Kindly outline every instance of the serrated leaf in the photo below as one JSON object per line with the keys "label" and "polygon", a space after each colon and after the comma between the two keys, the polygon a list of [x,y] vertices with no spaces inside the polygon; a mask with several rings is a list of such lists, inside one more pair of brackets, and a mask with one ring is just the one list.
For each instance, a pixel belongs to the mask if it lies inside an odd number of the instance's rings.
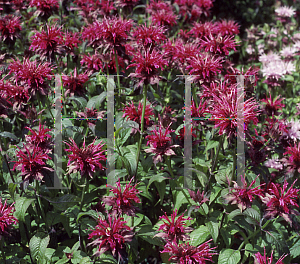
{"label": "serrated leaf", "polygon": [[243,212],[246,216],[247,214],[246,220],[251,224],[260,225],[261,216],[260,215],[255,209],[251,208],[248,208]]}
{"label": "serrated leaf", "polygon": [[30,239],[29,245],[31,256],[39,262],[37,263],[41,263],[43,260],[45,256],[46,249],[50,241],[50,237],[49,235],[44,233],[38,232]]}
{"label": "serrated leaf", "polygon": [[15,214],[18,220],[24,222],[25,220],[25,215],[27,210],[30,205],[35,199],[23,197],[19,197],[16,201],[15,208],[16,209]]}
{"label": "serrated leaf", "polygon": [[209,238],[210,234],[210,233],[207,226],[202,225],[193,231],[188,235],[190,235],[191,243],[192,246],[197,246],[205,242]]}
{"label": "serrated leaf", "polygon": [[82,108],[84,109],[85,108],[87,104],[87,100],[85,98],[76,96],[73,96],[69,98],[69,100],[73,100],[79,103],[81,107]]}
{"label": "serrated leaf", "polygon": [[147,188],[147,193],[148,191],[148,190],[150,186],[153,182],[157,182],[160,183],[167,179],[164,175],[163,177],[164,174],[162,173],[155,175],[152,177],[151,178],[149,181]]}
{"label": "serrated leaf", "polygon": [[79,213],[77,219],[77,224],[79,220],[82,216],[89,216],[93,218],[93,219],[97,221],[100,218],[98,217],[102,217],[103,219],[103,217],[102,213],[98,212],[94,210],[90,210],[86,212],[83,212]]}
{"label": "serrated leaf", "polygon": [[14,201],[16,186],[17,188],[17,184],[14,183],[10,183],[8,186],[8,188],[10,195]]}
{"label": "serrated leaf", "polygon": [[187,203],[189,202],[187,200],[186,202],[185,194],[184,196],[183,192],[186,192],[187,197],[189,197],[188,191],[185,189],[182,190],[178,192],[177,192],[175,205],[174,207],[174,211],[176,208],[179,212],[179,210],[182,205],[182,204]]}
{"label": "serrated leaf", "polygon": [[210,149],[217,147],[219,144],[219,142],[217,141],[211,141],[213,140],[209,141],[205,149],[204,154]]}
{"label": "serrated leaf", "polygon": [[218,264],[238,264],[241,258],[241,255],[239,251],[238,250],[228,249],[222,249],[222,251],[220,253],[218,260]]}
{"label": "serrated leaf", "polygon": [[164,196],[166,191],[166,184],[163,180],[161,183],[155,182],[154,183],[158,191],[160,198],[160,203],[162,206]]}

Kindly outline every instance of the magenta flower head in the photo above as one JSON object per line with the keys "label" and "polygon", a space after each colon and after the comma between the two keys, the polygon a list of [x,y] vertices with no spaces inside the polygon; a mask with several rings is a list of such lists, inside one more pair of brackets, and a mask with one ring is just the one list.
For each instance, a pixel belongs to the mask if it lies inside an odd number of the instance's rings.
{"label": "magenta flower head", "polygon": [[158,230],[162,230],[163,232],[156,234],[155,237],[160,237],[165,239],[170,242],[174,241],[178,243],[179,240],[185,241],[189,240],[189,236],[185,233],[193,232],[193,228],[189,227],[185,227],[186,224],[183,222],[187,220],[192,220],[192,218],[188,217],[187,218],[183,218],[184,214],[176,218],[177,214],[177,208],[172,214],[170,220],[166,213],[158,219],[163,219],[167,221],[162,221],[165,223],[161,225],[160,226]]}
{"label": "magenta flower head", "polygon": [[78,45],[82,42],[80,38],[80,36],[78,32],[70,32],[66,31],[64,35],[64,40],[59,51],[59,53],[63,55],[68,54],[75,56],[74,51],[75,47],[78,48]]}
{"label": "magenta flower head", "polygon": [[32,7],[36,7],[38,11],[37,12],[38,15],[42,14],[41,15],[41,17],[46,20],[55,12],[57,12],[59,7],[59,4],[57,0],[31,0],[29,4]]}
{"label": "magenta flower head", "polygon": [[44,170],[53,171],[53,169],[48,167],[47,166],[46,161],[51,159],[46,153],[42,153],[40,147],[36,146],[37,145],[26,144],[22,150],[18,146],[19,150],[18,152],[17,150],[16,156],[19,160],[15,162],[13,169],[21,170],[21,174],[23,182],[27,182],[31,183],[34,180],[42,181],[42,180],[44,176],[43,174]]}
{"label": "magenta flower head", "polygon": [[223,36],[228,35],[238,35],[239,33],[239,29],[240,25],[238,25],[235,21],[231,20],[221,20],[221,22],[217,22],[216,27],[217,27],[217,31]]}
{"label": "magenta flower head", "polygon": [[20,37],[19,33],[22,29],[20,23],[20,19],[19,17],[15,17],[11,15],[7,15],[5,16],[0,18],[0,26],[1,38],[4,42],[5,43],[9,45],[14,43],[16,39]]}
{"label": "magenta flower head", "polygon": [[189,64],[186,69],[188,72],[189,70],[189,74],[194,75],[193,80],[195,82],[199,81],[201,85],[202,84],[208,85],[210,83],[215,80],[217,73],[221,73],[222,63],[222,58],[218,57],[213,57],[210,55],[198,54],[187,60]]}
{"label": "magenta flower head", "polygon": [[240,187],[234,180],[234,187],[229,194],[225,197],[225,202],[233,204],[237,204],[238,208],[242,211],[243,211],[247,208],[251,207],[254,197],[254,196],[258,196],[261,198],[263,197],[262,190],[258,188],[261,186],[258,186],[252,189],[252,187],[256,181],[258,177],[258,175],[255,180],[254,179],[248,187],[247,188],[247,183],[244,177],[241,174],[241,180],[244,186]]}
{"label": "magenta flower head", "polygon": [[204,39],[204,37],[208,37],[212,34],[218,33],[218,29],[216,24],[212,22],[208,21],[207,21],[203,23],[201,22],[197,22],[193,23],[193,27],[192,28],[188,33],[193,37],[199,39]]}
{"label": "magenta flower head", "polygon": [[300,142],[299,142],[297,147],[297,143],[294,144],[294,146],[291,146],[287,147],[287,151],[283,154],[285,155],[288,154],[291,155],[287,158],[283,158],[282,160],[284,165],[288,167],[288,173],[294,173],[296,170],[299,174],[300,172]]}
{"label": "magenta flower head", "polygon": [[204,190],[201,194],[199,189],[196,193],[196,191],[188,190],[189,193],[191,198],[196,202],[199,203],[200,206],[197,206],[197,208],[200,208],[201,205],[206,202],[210,200],[205,196],[204,192]]}
{"label": "magenta flower head", "polygon": [[83,85],[90,79],[86,73],[80,74],[78,76],[77,71],[77,69],[75,68],[73,77],[71,74],[67,76],[68,75],[62,75],[63,86],[66,88],[65,95],[66,97],[69,93],[71,97],[72,96],[77,95],[82,96],[86,94],[86,90]]}
{"label": "magenta flower head", "polygon": [[68,173],[72,173],[75,172],[80,171],[82,176],[93,178],[93,174],[96,170],[103,170],[104,168],[100,161],[106,161],[106,156],[102,153],[104,153],[102,141],[99,144],[95,145],[95,138],[92,143],[87,146],[85,144],[85,138],[84,140],[82,148],[79,148],[75,142],[74,139],[70,138],[71,143],[63,142],[68,145],[69,149],[64,150],[68,152],[72,152],[72,154],[68,155],[69,160],[67,165],[68,166]]}
{"label": "magenta flower head", "polygon": [[43,127],[40,121],[39,125],[39,129],[40,130],[36,131],[28,127],[24,127],[30,130],[31,134],[32,135],[25,135],[25,139],[27,143],[35,145],[40,148],[42,152],[48,153],[52,153],[52,147],[51,138],[52,136],[47,132],[51,131],[51,129],[45,128],[44,124]]}
{"label": "magenta flower head", "polygon": [[139,209],[133,205],[135,204],[133,203],[142,203],[137,195],[140,191],[139,192],[136,188],[137,184],[133,185],[132,187],[131,183],[134,178],[133,177],[125,187],[123,191],[120,182],[120,180],[116,183],[117,187],[114,187],[110,185],[106,185],[111,188],[110,192],[113,192],[114,196],[104,196],[102,200],[103,202],[109,206],[112,206],[113,214],[116,215],[120,216],[122,214],[126,214],[130,216],[135,216],[135,212]]}
{"label": "magenta flower head", "polygon": [[76,110],[76,113],[78,117],[87,119],[87,121],[89,128],[94,129],[96,125],[96,123],[98,119],[102,119],[105,115],[106,111],[98,111],[97,109],[91,108],[85,108],[84,112],[77,112]]}
{"label": "magenta flower head", "polygon": [[86,246],[97,246],[98,248],[94,255],[99,256],[108,250],[112,254],[115,259],[119,259],[123,260],[126,256],[126,247],[125,243],[131,242],[133,238],[134,234],[131,228],[125,224],[127,223],[123,218],[111,217],[109,214],[108,218],[108,222],[104,219],[99,218],[98,223],[94,230],[89,235],[89,239],[95,238],[95,240]]}
{"label": "magenta flower head", "polygon": [[205,38],[200,40],[200,45],[205,51],[206,52],[210,52],[210,53],[222,56],[227,56],[231,50],[237,51],[236,50],[236,45],[237,45],[234,39],[234,36],[224,36],[224,37],[220,34],[216,36],[211,35],[210,33],[209,37],[203,37]]}
{"label": "magenta flower head", "polygon": [[158,73],[158,71],[159,67],[163,71],[163,67],[167,65],[167,61],[163,58],[163,55],[159,53],[155,48],[151,52],[150,49],[148,49],[141,53],[133,54],[133,61],[137,62],[136,63],[130,64],[127,68],[127,69],[131,67],[136,67],[136,69],[134,73],[130,73],[129,77],[133,77],[138,78],[139,82],[137,86],[141,86],[144,84],[146,85],[150,83],[150,84],[154,84],[159,82],[160,77]]}
{"label": "magenta flower head", "polygon": [[[260,252],[257,252],[255,255],[255,264],[272,264],[273,262],[273,251],[271,252],[271,256],[269,257],[267,257],[266,252],[265,246],[264,248],[264,255],[262,256]],[[287,254],[280,257],[280,259],[274,264],[284,264],[283,260],[287,255]]]}
{"label": "magenta flower head", "polygon": [[152,134],[149,135],[144,138],[148,139],[147,144],[148,145],[150,145],[150,148],[146,149],[145,150],[146,153],[154,153],[153,161],[155,165],[159,162],[163,161],[162,157],[164,155],[168,156],[175,155],[175,151],[171,148],[178,147],[180,146],[178,145],[171,145],[171,141],[172,141],[171,137],[169,136],[171,132],[175,132],[173,130],[169,130],[170,124],[167,128],[163,129],[162,125],[160,123],[158,130],[157,132],[157,129],[152,130]]}
{"label": "magenta flower head", "polygon": [[206,264],[207,262],[208,261],[213,262],[212,259],[213,255],[217,255],[219,253],[210,252],[216,248],[217,247],[211,248],[210,248],[208,244],[212,239],[208,241],[202,244],[197,247],[189,245],[189,241],[187,244],[178,244],[175,242],[169,242],[164,246],[164,250],[160,252],[163,253],[168,253],[172,256],[169,259],[169,261],[175,262],[178,264]]}
{"label": "magenta flower head", "polygon": [[171,11],[159,10],[161,11],[156,12],[152,14],[151,19],[153,24],[156,24],[160,26],[167,26],[171,27],[177,24],[177,16]]}
{"label": "magenta flower head", "polygon": [[264,217],[268,219],[277,217],[278,215],[281,216],[292,226],[292,220],[289,214],[300,215],[300,213],[292,208],[292,206],[299,207],[297,200],[298,200],[298,193],[300,190],[293,187],[297,179],[296,179],[288,190],[286,191],[288,184],[285,180],[283,187],[278,186],[272,182],[271,182],[266,194],[262,199],[262,202],[266,204],[265,214]]}
{"label": "magenta flower head", "polygon": [[146,50],[151,47],[154,48],[154,46],[159,44],[166,40],[166,35],[165,37],[166,30],[164,27],[151,25],[148,27],[145,25],[141,25],[137,28],[136,28],[132,35],[140,45],[141,43]]}
{"label": "magenta flower head", "polygon": [[18,221],[13,215],[13,214],[15,210],[12,203],[12,205],[7,205],[7,201],[6,199],[3,205],[2,200],[1,198],[0,201],[0,240],[2,244],[1,238],[3,235],[7,235],[8,234],[8,230],[11,228],[12,224],[14,224],[18,223]]}
{"label": "magenta flower head", "polygon": [[[122,117],[126,117],[126,120],[129,120],[127,119],[134,121],[139,124],[139,128],[141,128],[142,109],[143,107],[142,103],[140,101],[138,106],[137,108],[131,100],[131,104],[127,105],[123,110],[124,113]],[[147,104],[145,109],[144,122],[144,128],[146,129],[153,124],[153,121],[150,120],[150,117],[154,117],[154,113],[153,112],[150,104]],[[132,133],[136,133],[137,130],[134,128],[132,128]]]}
{"label": "magenta flower head", "polygon": [[261,99],[261,101],[265,103],[265,111],[268,116],[278,115],[278,110],[281,109],[281,111],[284,106],[285,108],[285,105],[281,103],[284,99],[285,98],[280,98],[280,96],[278,96],[274,99],[272,99],[271,94],[270,92],[269,99],[266,95],[266,99]]}
{"label": "magenta flower head", "polygon": [[61,28],[57,28],[56,25],[50,26],[50,28],[47,24],[47,29],[45,30],[40,31],[42,32],[35,31],[36,34],[31,37],[32,42],[29,48],[31,50],[35,51],[41,55],[43,57],[47,57],[51,62],[55,61],[55,57],[54,56],[58,51],[58,46],[63,43],[63,33],[61,30]]}

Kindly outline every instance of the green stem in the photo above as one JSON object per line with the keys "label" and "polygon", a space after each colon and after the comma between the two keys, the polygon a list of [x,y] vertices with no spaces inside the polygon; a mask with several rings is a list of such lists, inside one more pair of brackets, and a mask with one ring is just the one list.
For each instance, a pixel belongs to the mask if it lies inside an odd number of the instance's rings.
{"label": "green stem", "polygon": [[39,185],[39,181],[37,180],[35,180],[36,186],[36,195],[38,203],[38,206],[42,216],[43,221],[44,220],[47,231],[49,229],[48,226],[46,219],[46,217],[43,209],[42,204],[40,197]]}
{"label": "green stem", "polygon": [[141,120],[141,130],[140,137],[139,141],[137,154],[136,159],[136,168],[135,177],[135,181],[137,181],[137,177],[136,176],[138,168],[138,164],[140,155],[142,142],[144,131],[144,119],[146,106],[147,92],[147,85],[145,85],[143,89],[143,106]]}
{"label": "green stem", "polygon": [[86,189],[88,192],[88,187],[89,181],[85,175],[85,184],[82,191],[81,201],[80,206],[80,210],[79,210],[81,213],[83,206],[84,196]]}

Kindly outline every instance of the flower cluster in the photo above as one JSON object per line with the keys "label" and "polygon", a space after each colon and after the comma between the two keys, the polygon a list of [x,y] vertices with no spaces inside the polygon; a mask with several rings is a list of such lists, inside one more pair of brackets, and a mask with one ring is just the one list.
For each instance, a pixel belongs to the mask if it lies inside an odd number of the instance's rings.
{"label": "flower cluster", "polygon": [[7,200],[5,200],[4,205],[1,198],[0,203],[0,241],[2,236],[7,234],[9,229],[11,228],[12,224],[14,224],[18,223],[18,221],[13,215],[13,213],[15,210],[12,203],[12,205],[7,205]]}
{"label": "flower cluster", "polygon": [[0,27],[1,37],[2,41],[7,44],[14,43],[15,39],[20,37],[19,33],[22,29],[22,28],[20,24],[20,18],[12,16],[13,15],[7,15],[5,16],[0,18]]}

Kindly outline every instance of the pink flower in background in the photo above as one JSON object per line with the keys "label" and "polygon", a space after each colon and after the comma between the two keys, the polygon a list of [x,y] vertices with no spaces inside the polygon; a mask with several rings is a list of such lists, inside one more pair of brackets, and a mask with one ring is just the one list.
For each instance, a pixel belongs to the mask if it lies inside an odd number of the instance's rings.
{"label": "pink flower in background", "polygon": [[189,194],[193,201],[197,202],[200,205],[195,208],[200,208],[201,205],[206,202],[210,200],[205,196],[204,190],[201,194],[199,188],[197,192],[196,191],[188,190]]}
{"label": "pink flower in background", "polygon": [[116,6],[123,8],[125,7],[133,9],[132,8],[140,1],[138,0],[116,0]]}
{"label": "pink flower in background", "polygon": [[66,31],[64,35],[64,42],[62,45],[62,50],[59,52],[64,55],[66,53],[74,55],[74,49],[75,47],[78,48],[78,44],[79,44],[82,42],[80,38],[80,36],[78,32],[70,32]]}
{"label": "pink flower in background", "polygon": [[175,242],[171,242],[173,243],[168,242],[164,247],[164,250],[160,252],[163,253],[168,253],[172,256],[169,259],[169,261],[175,262],[179,264],[204,264],[208,261],[213,262],[212,259],[213,255],[217,255],[219,253],[210,252],[213,250],[218,247],[210,248],[208,244],[208,243],[212,241],[212,239],[202,244],[197,247],[189,245],[189,241],[187,244],[178,244]]}
{"label": "pink flower in background", "polygon": [[94,256],[99,256],[108,250],[112,254],[115,259],[119,259],[124,260],[124,250],[126,253],[126,247],[125,243],[131,242],[134,236],[133,229],[126,225],[127,222],[122,218],[110,217],[112,216],[108,215],[108,221],[104,219],[99,218],[98,223],[95,228],[89,235],[89,239],[95,238],[95,240],[86,246],[94,246],[98,247],[97,251],[94,254]]}
{"label": "pink flower in background", "polygon": [[225,199],[227,203],[236,204],[241,211],[243,211],[247,208],[251,207],[254,197],[255,196],[263,197],[263,194],[261,189],[259,189],[260,185],[254,188],[252,187],[255,183],[258,176],[257,176],[255,180],[254,179],[248,187],[244,176],[241,175],[241,180],[244,186],[240,187],[234,180],[234,186],[231,191],[225,198]]}
{"label": "pink flower in background", "polygon": [[75,111],[78,117],[87,119],[88,126],[92,129],[94,128],[98,119],[102,119],[105,116],[106,112],[107,111],[98,111],[97,109],[91,108],[85,108],[84,112],[81,112]]}
{"label": "pink flower in background", "polygon": [[172,213],[171,218],[168,217],[166,213],[165,214],[165,215],[159,217],[160,221],[162,219],[167,221],[162,224],[161,224],[158,230],[162,230],[164,232],[156,234],[155,237],[161,237],[165,239],[170,242],[174,241],[178,243],[179,239],[185,241],[189,240],[189,236],[186,233],[193,231],[193,228],[189,227],[185,227],[186,224],[183,222],[187,220],[193,220],[190,217],[184,218],[184,214],[183,214],[176,219],[177,213],[177,209],[174,209],[176,210]]}
{"label": "pink flower in background", "polygon": [[135,216],[135,212],[139,209],[133,205],[135,204],[133,203],[142,203],[137,195],[140,191],[139,192],[136,188],[137,184],[133,185],[132,187],[131,183],[134,178],[133,177],[125,187],[123,191],[120,183],[120,179],[116,184],[117,187],[116,187],[109,185],[106,186],[112,188],[109,192],[113,192],[114,196],[104,196],[102,200],[103,202],[109,206],[112,206],[113,214],[116,215],[120,216],[122,214],[126,214],[130,216]]}
{"label": "pink flower in background", "polygon": [[216,25],[216,31],[220,33],[222,36],[229,35],[238,35],[239,33],[239,29],[240,25],[239,25],[233,20],[227,20],[223,19],[225,20],[221,20],[221,22],[217,22]]}
{"label": "pink flower in background", "polygon": [[266,160],[264,164],[266,167],[273,168],[278,170],[282,170],[283,169],[283,165],[282,164],[278,158],[272,158],[274,159],[268,159],[267,162]]}
{"label": "pink flower in background", "polygon": [[71,152],[73,153],[68,155],[69,160],[67,165],[68,167],[68,173],[72,173],[75,172],[80,171],[82,178],[83,176],[93,178],[93,174],[96,170],[103,170],[104,168],[100,161],[106,161],[106,157],[104,153],[103,146],[102,141],[95,146],[95,138],[92,143],[87,146],[85,144],[85,137],[83,143],[82,148],[79,148],[75,142],[74,139],[70,138],[70,143],[63,142],[69,146],[69,149],[65,149],[66,152]]}
{"label": "pink flower in background", "polygon": [[44,176],[43,173],[43,170],[53,171],[53,169],[48,167],[47,168],[46,161],[52,159],[45,153],[41,152],[41,150],[39,146],[33,145],[29,144],[31,145],[25,145],[23,149],[20,149],[18,146],[19,150],[18,152],[17,150],[16,156],[19,160],[15,162],[13,169],[21,170],[22,180],[26,182],[29,181],[30,184],[33,180],[43,181],[42,180]]}
{"label": "pink flower in background", "polygon": [[175,155],[175,151],[171,148],[178,147],[180,146],[178,145],[171,145],[171,141],[172,141],[170,134],[171,132],[175,132],[173,130],[169,130],[169,128],[171,124],[166,128],[164,129],[160,123],[159,128],[157,132],[157,129],[151,130],[152,134],[149,135],[144,138],[148,139],[147,144],[148,145],[150,145],[150,148],[146,149],[145,150],[146,153],[154,153],[153,161],[155,165],[159,162],[163,161],[162,157],[164,155],[168,156]]}
{"label": "pink flower in background", "polygon": [[[257,252],[255,255],[255,259],[256,257],[255,262],[256,260],[255,264],[272,264],[273,262],[273,251],[271,252],[271,256],[269,257],[267,257],[266,252],[265,246],[264,248],[264,255],[262,256],[260,252]],[[284,264],[283,260],[287,255],[287,254],[280,257],[280,259],[274,264]]]}
{"label": "pink flower in background", "polygon": [[48,19],[53,13],[58,11],[59,5],[58,1],[56,0],[31,0],[29,4],[32,7],[36,7],[38,11],[38,15],[41,14],[43,18]]}
{"label": "pink flower in background", "polygon": [[194,38],[203,39],[205,38],[203,37],[208,37],[211,35],[209,34],[214,34],[218,33],[218,31],[217,24],[209,21],[207,21],[203,23],[201,22],[196,22],[194,23],[192,28],[189,32],[189,35],[193,36]]}
{"label": "pink flower in background", "polygon": [[297,51],[295,47],[291,46],[286,46],[285,48],[284,46],[280,52],[281,55],[284,59],[284,61],[290,61],[295,59],[295,57],[294,57],[296,53],[296,51]]}
{"label": "pink flower in background", "polygon": [[88,69],[89,70],[95,72],[100,70],[100,68],[103,72],[103,62],[100,54],[96,53],[92,55],[91,56],[89,52],[88,55],[85,55],[84,53],[82,60],[81,59],[80,63],[83,67],[84,64]]}
{"label": "pink flower in background", "polygon": [[140,25],[140,26],[136,28],[132,35],[136,40],[139,43],[143,45],[145,49],[152,48],[154,48],[154,46],[159,44],[166,40],[166,35],[165,37],[166,30],[164,27],[151,25],[148,27],[145,25]]}
{"label": "pink flower in background", "polygon": [[280,18],[288,18],[293,17],[296,13],[296,9],[292,7],[284,6],[282,6],[275,9],[275,11],[276,15]]}
{"label": "pink flower in background", "polygon": [[173,26],[177,24],[177,16],[171,11],[160,10],[152,14],[152,16],[150,17],[153,23],[156,24],[160,26]]}
{"label": "pink flower in background", "polygon": [[20,37],[19,33],[22,29],[21,25],[20,24],[20,19],[19,17],[15,17],[11,15],[7,15],[5,16],[0,18],[0,26],[1,38],[4,42],[8,44],[13,42],[18,38]]}
{"label": "pink flower in background", "polygon": [[290,121],[286,121],[287,131],[283,131],[282,135],[284,136],[282,137],[286,137],[290,139],[294,142],[296,142],[299,138],[300,140],[300,121],[298,120],[293,120],[293,119],[289,122]]}
{"label": "pink flower in background", "polygon": [[149,6],[146,7],[146,11],[151,14],[155,13],[159,11],[163,10],[167,12],[171,12],[172,11],[172,7],[169,1],[159,1],[151,0]]}
{"label": "pink flower in background", "polygon": [[87,82],[89,78],[87,74],[86,73],[80,74],[78,76],[76,66],[75,68],[73,77],[71,74],[67,76],[68,75],[62,75],[63,86],[66,88],[65,95],[66,97],[69,93],[71,95],[69,96],[80,95],[84,95],[86,94],[86,90],[83,85]]}
{"label": "pink flower in background", "polygon": [[1,237],[4,235],[8,234],[8,232],[12,225],[18,223],[18,221],[13,215],[15,209],[13,206],[13,204],[9,205],[7,205],[7,201],[6,199],[3,205],[2,199],[0,199],[0,240],[2,240]]}

